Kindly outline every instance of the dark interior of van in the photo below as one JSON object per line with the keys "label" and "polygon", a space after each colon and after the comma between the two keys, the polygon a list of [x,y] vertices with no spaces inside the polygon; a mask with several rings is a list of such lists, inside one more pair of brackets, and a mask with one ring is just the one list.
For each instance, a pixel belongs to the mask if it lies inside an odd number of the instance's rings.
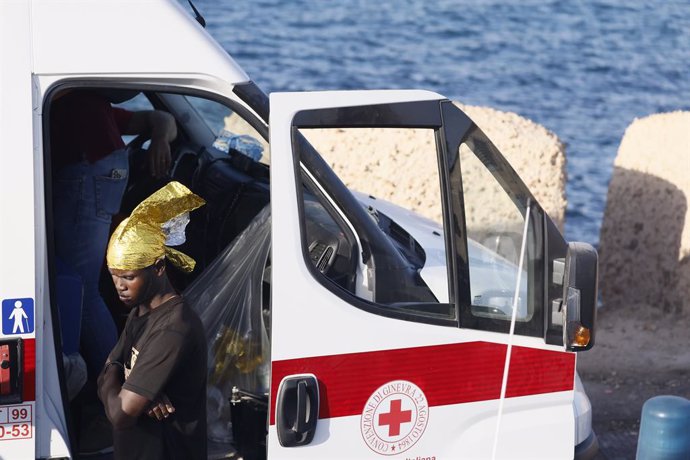
{"label": "dark interior of van", "polygon": [[[144,199],[170,181],[175,180],[185,185],[207,202],[205,206],[193,212],[186,233],[186,242],[177,248],[197,261],[195,269],[187,274],[169,265],[168,272],[177,292],[184,292],[265,208],[268,215],[269,191],[269,166],[232,147],[220,150],[213,146],[215,135],[204,123],[204,117],[221,117],[234,113],[219,103],[202,101],[208,107],[215,108],[219,113],[207,112],[202,115],[201,108],[193,106],[185,96],[178,94],[95,88],[71,88],[62,91],[102,91],[114,105],[131,110],[163,110],[176,116],[177,137],[171,144],[172,166],[168,174],[160,179],[152,177],[147,159],[148,136],[124,137],[129,157],[129,173],[119,212],[112,216],[111,231]],[[243,388],[230,386],[223,398],[232,413],[223,415],[235,421],[224,426],[231,432],[219,437],[221,442],[209,442],[209,457],[228,458],[265,458],[265,443],[267,403],[267,388]],[[79,327],[75,329],[82,299],[79,281],[58,257],[53,257],[52,281],[59,326],[56,331],[63,353],[79,350]],[[93,382],[87,381],[70,402],[71,437],[79,452],[93,453],[92,441],[93,431],[101,429],[93,420],[99,411]],[[118,330],[122,330],[128,311],[119,300],[105,265],[101,272],[99,287],[101,295],[112,315]],[[321,254],[315,260],[325,273],[333,264],[336,257],[328,248],[340,244],[335,253],[352,252],[352,247],[344,238],[332,242],[314,242]],[[256,307],[260,323],[265,318],[264,332],[269,335],[270,276],[262,276],[256,281],[260,294]],[[258,131],[243,120],[243,128],[257,138],[267,133],[257,121]],[[46,159],[46,183],[51,185],[56,162]],[[270,275],[270,259],[266,254],[263,259],[253,262]],[[327,222],[313,227],[324,238],[331,238],[322,227],[331,225]],[[50,192],[47,192],[47,216],[51,215]],[[264,239],[270,236],[270,225],[263,225]],[[345,286],[349,283],[347,276],[338,276],[338,280]],[[259,351],[264,360],[268,355],[268,349]],[[73,369],[66,365],[62,374],[69,374]],[[46,150],[50,157],[50,130]],[[53,101],[60,98],[59,90],[53,94]],[[109,458],[106,449],[99,458]],[[51,126],[50,118],[45,125]]]}

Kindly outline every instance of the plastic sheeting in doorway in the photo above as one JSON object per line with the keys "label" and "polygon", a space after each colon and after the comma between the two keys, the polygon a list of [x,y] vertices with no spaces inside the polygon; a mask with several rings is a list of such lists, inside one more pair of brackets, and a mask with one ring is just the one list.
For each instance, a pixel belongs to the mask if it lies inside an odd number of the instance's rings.
{"label": "plastic sheeting in doorway", "polygon": [[204,326],[208,345],[208,364],[207,413],[209,439],[216,442],[227,443],[232,441],[232,431],[229,400],[234,386],[258,394],[266,394],[269,386],[270,358],[270,349],[267,324],[269,305],[263,305],[263,280],[270,249],[271,226],[270,206],[266,206],[250,223],[183,293],[189,305],[198,313]]}

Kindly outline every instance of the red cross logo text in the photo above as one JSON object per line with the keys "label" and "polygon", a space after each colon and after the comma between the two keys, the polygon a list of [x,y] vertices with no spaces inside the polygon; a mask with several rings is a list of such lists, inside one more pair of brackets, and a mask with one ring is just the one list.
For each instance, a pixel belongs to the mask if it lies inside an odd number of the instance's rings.
{"label": "red cross logo text", "polygon": [[400,428],[403,423],[411,422],[412,418],[412,410],[401,410],[402,400],[400,399],[391,400],[390,407],[390,412],[379,414],[379,418],[378,425],[381,426],[388,425],[389,429],[388,435],[392,437],[400,435]]}
{"label": "red cross logo text", "polygon": [[420,440],[426,429],[429,417],[429,406],[426,397],[421,388],[412,382],[404,380],[393,380],[385,383],[375,390],[365,403],[360,420],[360,427],[363,440],[372,451],[381,455],[396,455],[408,450]]}

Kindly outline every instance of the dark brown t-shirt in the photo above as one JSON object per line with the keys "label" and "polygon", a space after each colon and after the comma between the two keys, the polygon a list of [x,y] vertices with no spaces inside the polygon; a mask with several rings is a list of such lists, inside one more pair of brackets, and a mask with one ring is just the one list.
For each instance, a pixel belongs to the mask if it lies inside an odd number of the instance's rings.
{"label": "dark brown t-shirt", "polygon": [[153,401],[164,393],[175,407],[175,413],[163,421],[158,421],[143,413],[132,428],[114,431],[115,459],[207,459],[206,438],[206,387],[207,363],[206,342],[202,324],[197,314],[186,305],[179,295],[167,301],[151,311],[141,314],[139,307],[135,307],[130,314],[122,334],[109,359],[124,362],[126,380],[122,387]]}

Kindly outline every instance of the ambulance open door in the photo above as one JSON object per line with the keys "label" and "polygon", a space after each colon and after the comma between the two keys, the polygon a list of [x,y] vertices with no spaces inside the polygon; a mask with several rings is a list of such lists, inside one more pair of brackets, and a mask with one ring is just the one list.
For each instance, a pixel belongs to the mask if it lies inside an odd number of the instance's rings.
{"label": "ambulance open door", "polygon": [[[270,136],[271,154],[272,259],[271,290],[272,367],[269,412],[268,459],[379,458],[494,458],[572,458],[574,437],[573,396],[575,357],[554,340],[547,344],[546,305],[551,304],[545,215],[524,185],[491,143],[464,113],[440,95],[423,91],[357,91],[271,94]],[[357,134],[361,128],[387,132],[356,145],[361,148],[400,150],[412,132],[426,136],[421,144],[437,174],[441,217],[438,224],[366,194],[352,195],[326,162],[328,130]],[[529,223],[522,280],[516,287],[517,263],[525,220]],[[513,303],[517,305],[515,336],[508,334]],[[401,164],[380,181],[404,175]],[[509,373],[504,380],[508,343],[512,348]],[[399,136],[387,140],[388,129],[396,129]],[[342,271],[332,276],[333,266]]]}

